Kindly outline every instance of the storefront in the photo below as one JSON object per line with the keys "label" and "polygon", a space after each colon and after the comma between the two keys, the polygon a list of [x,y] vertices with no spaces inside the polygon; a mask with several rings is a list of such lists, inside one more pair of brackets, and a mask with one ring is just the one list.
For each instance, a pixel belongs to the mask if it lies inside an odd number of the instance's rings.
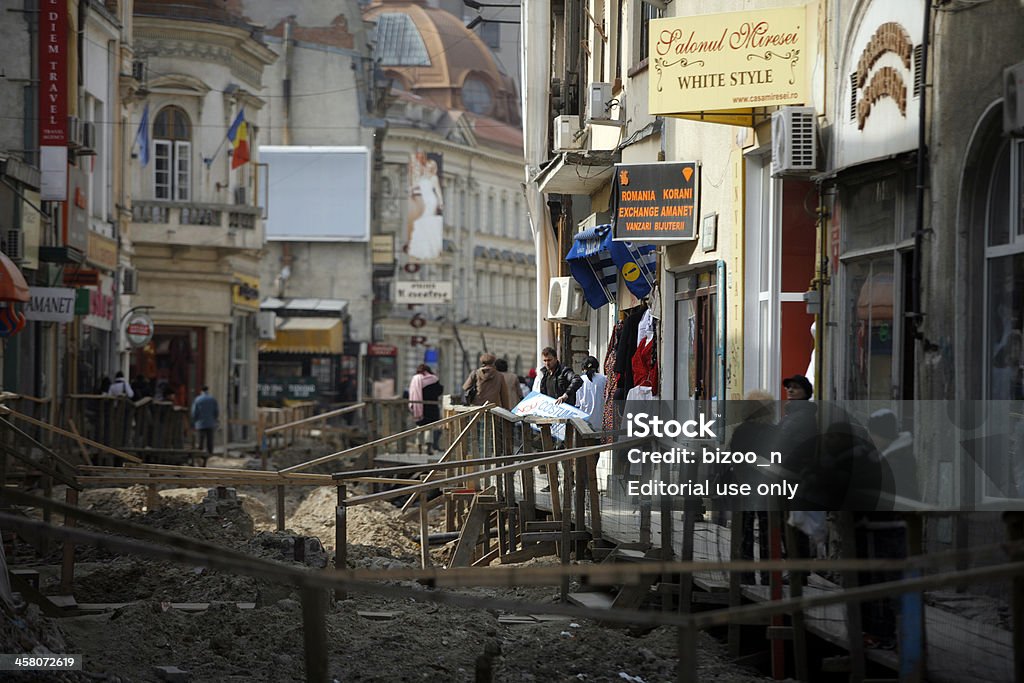
{"label": "storefront", "polygon": [[290,401],[315,401],[327,405],[353,401],[358,374],[359,343],[344,342],[344,322],[336,317],[292,317],[278,319],[275,339],[259,341],[259,401],[261,405],[283,405]]}

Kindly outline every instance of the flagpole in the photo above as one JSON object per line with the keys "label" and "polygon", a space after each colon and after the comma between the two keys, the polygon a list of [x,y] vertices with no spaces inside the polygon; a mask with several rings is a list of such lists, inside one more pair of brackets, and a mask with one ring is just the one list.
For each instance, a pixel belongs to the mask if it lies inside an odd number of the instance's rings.
{"label": "flagpole", "polygon": [[204,163],[207,167],[209,169],[223,147],[225,142],[228,138],[225,136],[221,141],[215,151],[213,156],[208,158],[203,159]]}

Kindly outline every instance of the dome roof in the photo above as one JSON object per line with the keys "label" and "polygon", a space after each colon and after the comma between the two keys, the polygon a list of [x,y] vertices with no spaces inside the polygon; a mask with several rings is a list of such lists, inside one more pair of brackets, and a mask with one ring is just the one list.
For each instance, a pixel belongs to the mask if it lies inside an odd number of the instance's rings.
{"label": "dome roof", "polygon": [[513,80],[501,70],[494,56],[484,42],[457,17],[444,10],[428,6],[420,0],[375,0],[364,14],[364,18],[377,24],[375,56],[387,75],[397,79],[403,89],[424,97],[447,109],[463,110],[511,123],[519,123],[518,101]]}

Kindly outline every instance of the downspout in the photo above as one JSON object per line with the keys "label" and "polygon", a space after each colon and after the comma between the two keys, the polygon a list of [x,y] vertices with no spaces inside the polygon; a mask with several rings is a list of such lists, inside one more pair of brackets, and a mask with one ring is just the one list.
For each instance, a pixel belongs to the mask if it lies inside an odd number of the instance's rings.
{"label": "downspout", "polygon": [[912,276],[912,311],[908,313],[908,317],[912,317],[914,326],[914,335],[917,340],[924,340],[924,335],[922,329],[924,316],[921,303],[922,275],[922,254],[923,238],[925,233],[924,218],[925,195],[928,167],[928,160],[926,116],[926,107],[927,95],[930,91],[927,83],[931,24],[931,4],[930,0],[925,5],[921,55],[922,89],[920,99],[916,187],[916,222],[914,234],[914,250]]}
{"label": "downspout", "polygon": [[290,15],[285,22],[283,37],[282,55],[284,66],[284,77],[282,81],[283,107],[282,145],[292,145],[290,123],[292,72],[292,49],[291,42],[292,28],[294,17]]}

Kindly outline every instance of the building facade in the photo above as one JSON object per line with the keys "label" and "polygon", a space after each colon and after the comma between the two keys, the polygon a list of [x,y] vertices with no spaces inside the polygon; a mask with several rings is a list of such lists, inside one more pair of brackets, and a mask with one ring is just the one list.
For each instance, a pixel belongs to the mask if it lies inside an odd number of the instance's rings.
{"label": "building facade", "polygon": [[[130,253],[138,275],[138,290],[123,304],[131,311],[146,311],[155,324],[151,338],[129,352],[130,375],[143,377],[180,405],[188,405],[205,384],[219,401],[226,420],[255,421],[260,258],[264,243],[262,213],[255,200],[260,132],[255,124],[266,101],[260,96],[264,69],[274,61],[274,53],[263,43],[259,30],[228,9],[208,7],[208,3],[138,2],[134,14],[135,57],[144,69],[144,96],[138,98],[132,120],[132,223],[121,245]],[[231,430],[222,432],[228,440],[247,437],[245,427],[236,422]]]}

